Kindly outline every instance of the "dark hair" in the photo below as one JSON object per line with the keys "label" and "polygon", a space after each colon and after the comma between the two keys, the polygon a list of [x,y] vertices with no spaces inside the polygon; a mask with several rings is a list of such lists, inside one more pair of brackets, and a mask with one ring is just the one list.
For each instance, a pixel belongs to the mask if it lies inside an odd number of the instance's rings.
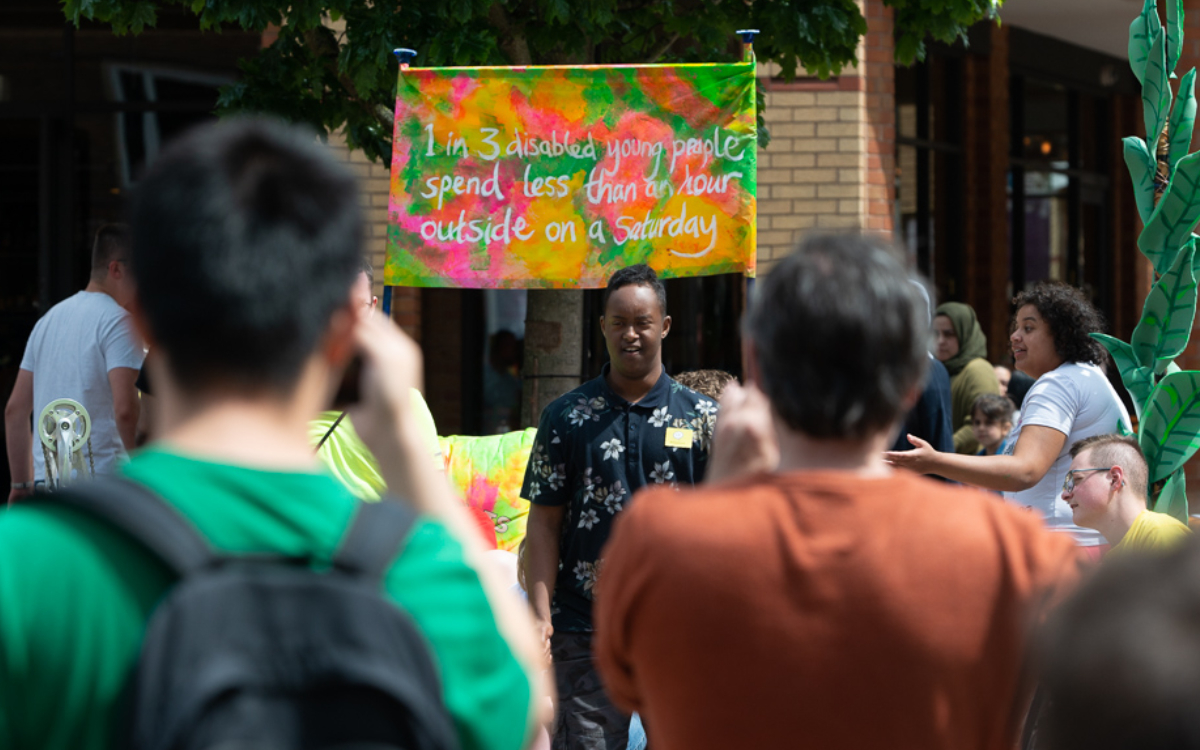
{"label": "dark hair", "polygon": [[723,370],[708,369],[681,372],[673,377],[677,382],[714,400],[718,400],[729,382],[736,380],[735,376]]}
{"label": "dark hair", "polygon": [[1042,281],[1019,293],[1012,301],[1014,314],[1026,305],[1033,305],[1048,325],[1053,338],[1056,352],[1065,362],[1081,362],[1100,364],[1105,360],[1104,348],[1087,334],[1103,331],[1104,325],[1103,317],[1078,289],[1058,281]]}
{"label": "dark hair", "polygon": [[1157,750],[1197,747],[1200,725],[1200,638],[1196,638],[1196,624],[1200,614],[1200,544],[1193,538],[1174,550],[1106,559],[1092,579],[1052,614],[1040,639],[1041,677],[1050,705],[1045,721],[1039,723],[1039,733],[1046,732],[1047,746],[1060,750]]}
{"label": "dark hair", "polygon": [[1012,422],[1015,405],[1008,397],[997,394],[982,394],[975,399],[971,411],[972,416],[977,412],[981,412],[987,420],[995,422]]}
{"label": "dark hair", "polygon": [[667,313],[667,302],[665,288],[652,268],[644,264],[637,264],[620,269],[612,274],[608,282],[604,298],[604,308],[607,309],[608,300],[612,293],[623,287],[633,285],[642,285],[650,287],[658,298],[661,313],[665,317]]}
{"label": "dark hair", "polygon": [[264,119],[238,119],[197,127],[170,145],[151,167],[134,193],[132,208],[132,251],[140,301],[152,334],[177,382],[188,391],[234,388],[245,391],[290,391],[338,306],[346,305],[362,257],[360,204],[353,176],[333,158],[310,130]]}
{"label": "dark hair", "polygon": [[1070,457],[1075,458],[1085,451],[1092,450],[1092,463],[1121,466],[1132,491],[1144,499],[1148,491],[1148,465],[1136,437],[1110,433],[1088,437],[1076,442],[1070,448]]}
{"label": "dark hair", "polygon": [[760,384],[781,419],[792,429],[817,438],[862,439],[891,428],[900,417],[906,397],[922,377],[927,366],[928,321],[926,304],[893,254],[895,249],[882,237],[863,234],[811,234],[759,284],[746,320],[746,336],[754,343],[761,376]]}
{"label": "dark hair", "polygon": [[1011,378],[1007,390],[1007,395],[1019,409],[1023,407],[1023,401],[1029,390],[1036,381],[1033,377],[1014,368],[1011,372]]}
{"label": "dark hair", "polygon": [[372,263],[370,258],[364,256],[361,260],[360,267],[360,272],[366,275],[368,279],[368,283],[372,290],[374,289],[374,272]]}
{"label": "dark hair", "polygon": [[128,260],[130,244],[130,233],[127,225],[118,223],[111,223],[100,226],[95,233],[91,254],[91,276],[96,277],[102,277],[106,274],[109,263],[115,260]]}

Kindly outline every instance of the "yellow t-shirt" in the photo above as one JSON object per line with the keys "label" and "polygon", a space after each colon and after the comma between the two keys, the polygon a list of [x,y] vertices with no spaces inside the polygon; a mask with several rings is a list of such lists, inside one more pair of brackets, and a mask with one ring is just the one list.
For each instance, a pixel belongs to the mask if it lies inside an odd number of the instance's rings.
{"label": "yellow t-shirt", "polygon": [[[374,456],[356,433],[349,417],[341,421],[318,451],[317,456],[335,477],[356,496],[363,500],[377,501],[386,489],[386,485]],[[433,417],[420,392],[412,388],[411,393],[411,405],[412,413],[430,450],[436,469],[444,471],[444,462]],[[342,413],[335,410],[323,412],[317,419],[310,422],[310,441],[315,447]]]}
{"label": "yellow t-shirt", "polygon": [[1164,551],[1170,549],[1186,540],[1192,533],[1187,525],[1166,514],[1144,510],[1137,517],[1127,533],[1110,551],[1109,555],[1143,551]]}

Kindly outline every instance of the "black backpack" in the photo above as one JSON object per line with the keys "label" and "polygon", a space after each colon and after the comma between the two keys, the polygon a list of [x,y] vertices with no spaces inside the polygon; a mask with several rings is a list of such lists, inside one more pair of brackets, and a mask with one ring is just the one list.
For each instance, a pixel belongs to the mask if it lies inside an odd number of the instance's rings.
{"label": "black backpack", "polygon": [[457,733],[443,701],[439,677],[425,640],[412,619],[384,594],[382,579],[412,527],[416,514],[405,504],[392,500],[360,505],[329,570],[313,570],[310,559],[218,555],[179,512],[144,487],[125,480],[105,478],[44,497],[47,502],[80,509],[124,531],[160,558],[180,577],[149,619],[138,663],[130,679],[117,748],[135,750],[448,750],[458,747]]}

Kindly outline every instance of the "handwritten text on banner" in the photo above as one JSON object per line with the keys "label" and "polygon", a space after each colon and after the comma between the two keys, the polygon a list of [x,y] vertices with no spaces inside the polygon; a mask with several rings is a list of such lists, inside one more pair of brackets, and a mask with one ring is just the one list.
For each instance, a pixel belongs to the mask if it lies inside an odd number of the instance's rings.
{"label": "handwritten text on banner", "polygon": [[753,64],[735,64],[566,67],[407,69],[399,74],[390,192],[386,284],[401,286],[481,288],[583,288],[603,286],[613,271],[632,263],[647,262],[666,278],[736,272],[753,274],[755,258],[756,124]]}

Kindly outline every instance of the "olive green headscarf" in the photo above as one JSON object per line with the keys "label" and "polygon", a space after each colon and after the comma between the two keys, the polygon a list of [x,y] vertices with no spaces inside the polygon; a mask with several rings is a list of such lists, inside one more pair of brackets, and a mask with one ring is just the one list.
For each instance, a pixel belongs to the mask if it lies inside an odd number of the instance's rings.
{"label": "olive green headscarf", "polygon": [[950,375],[954,376],[973,360],[987,357],[987,339],[979,324],[974,310],[968,305],[956,302],[947,302],[938,306],[934,315],[946,315],[951,322],[959,343],[959,350],[957,354],[943,363]]}

